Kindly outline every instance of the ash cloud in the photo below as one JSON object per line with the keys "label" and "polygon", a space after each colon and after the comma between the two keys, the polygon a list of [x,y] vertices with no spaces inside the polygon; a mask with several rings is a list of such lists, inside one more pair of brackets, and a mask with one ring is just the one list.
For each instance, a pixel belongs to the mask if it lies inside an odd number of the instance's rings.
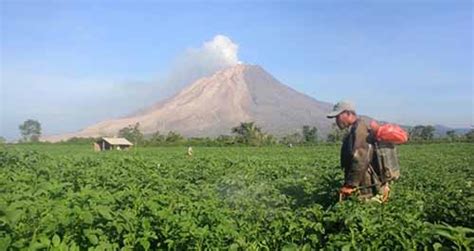
{"label": "ash cloud", "polygon": [[173,64],[169,73],[163,80],[161,83],[157,83],[160,91],[166,95],[172,94],[176,92],[200,78],[211,75],[218,71],[232,66],[241,63],[238,58],[238,52],[239,46],[232,41],[229,37],[222,35],[217,35],[211,40],[206,42],[199,48],[192,48],[188,49],[181,55],[179,55]]}

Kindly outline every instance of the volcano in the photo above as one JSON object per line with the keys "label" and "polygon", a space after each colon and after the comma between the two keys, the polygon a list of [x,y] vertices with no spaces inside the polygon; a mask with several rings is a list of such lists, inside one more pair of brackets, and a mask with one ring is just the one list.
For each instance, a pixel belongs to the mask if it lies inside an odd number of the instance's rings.
{"label": "volcano", "polygon": [[189,85],[173,96],[125,117],[103,121],[85,128],[77,132],[46,137],[43,140],[55,142],[73,137],[88,137],[115,136],[119,130],[130,125],[140,123],[140,129],[145,135],[154,133],[158,131],[162,133],[174,131],[188,137],[212,137],[231,134],[231,128],[237,126],[242,122],[255,122],[264,132],[280,136],[300,131],[303,125],[316,126],[322,136],[329,132],[332,121],[324,117],[332,109],[332,104],[319,101],[295,90],[281,83],[261,67],[256,65],[239,64],[217,72],[211,76],[200,79]]}

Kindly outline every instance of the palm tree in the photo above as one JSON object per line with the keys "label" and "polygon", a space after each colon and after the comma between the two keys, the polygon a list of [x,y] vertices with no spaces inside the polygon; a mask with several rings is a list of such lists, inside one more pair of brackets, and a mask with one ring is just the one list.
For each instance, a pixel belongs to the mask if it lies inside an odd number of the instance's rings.
{"label": "palm tree", "polygon": [[238,134],[237,135],[237,141],[241,143],[253,145],[260,145],[265,137],[265,135],[262,131],[260,127],[256,126],[254,122],[241,122],[240,125],[232,128],[232,133]]}

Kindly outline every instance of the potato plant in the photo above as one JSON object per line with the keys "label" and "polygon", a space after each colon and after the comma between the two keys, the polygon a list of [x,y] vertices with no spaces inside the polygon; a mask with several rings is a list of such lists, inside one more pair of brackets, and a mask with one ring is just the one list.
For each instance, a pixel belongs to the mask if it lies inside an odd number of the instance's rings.
{"label": "potato plant", "polygon": [[342,185],[343,173],[339,165],[339,150],[337,145],[286,148],[280,147],[245,147],[203,148],[195,147],[193,156],[186,156],[186,147],[146,148],[123,152],[118,151],[95,153],[89,148],[78,146],[11,146],[0,148],[0,250],[44,249],[53,250],[166,250],[199,249],[260,250],[453,250],[472,250],[474,246],[474,198],[473,194],[474,166],[474,144],[453,144],[409,145],[400,147],[401,179],[393,184],[390,201],[385,204],[360,202],[353,198],[343,202],[338,202],[337,190]]}

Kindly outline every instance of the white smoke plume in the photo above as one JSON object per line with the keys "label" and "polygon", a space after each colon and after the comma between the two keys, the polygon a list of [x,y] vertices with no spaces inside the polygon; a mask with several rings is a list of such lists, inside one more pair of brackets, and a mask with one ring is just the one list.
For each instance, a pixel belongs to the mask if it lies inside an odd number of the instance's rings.
{"label": "white smoke plume", "polygon": [[206,42],[199,48],[191,48],[177,58],[173,65],[169,75],[164,80],[160,85],[161,92],[172,93],[177,91],[189,84],[200,78],[211,75],[216,72],[225,68],[241,63],[238,58],[238,45],[233,42],[229,37],[222,35],[217,35],[211,40]]}
{"label": "white smoke plume", "polygon": [[238,45],[233,43],[230,38],[223,35],[218,35],[213,38],[213,40],[205,43],[202,50],[203,55],[207,54],[215,57],[216,61],[220,63],[225,66],[235,65],[235,64],[239,63],[238,57],[237,52],[238,54]]}

